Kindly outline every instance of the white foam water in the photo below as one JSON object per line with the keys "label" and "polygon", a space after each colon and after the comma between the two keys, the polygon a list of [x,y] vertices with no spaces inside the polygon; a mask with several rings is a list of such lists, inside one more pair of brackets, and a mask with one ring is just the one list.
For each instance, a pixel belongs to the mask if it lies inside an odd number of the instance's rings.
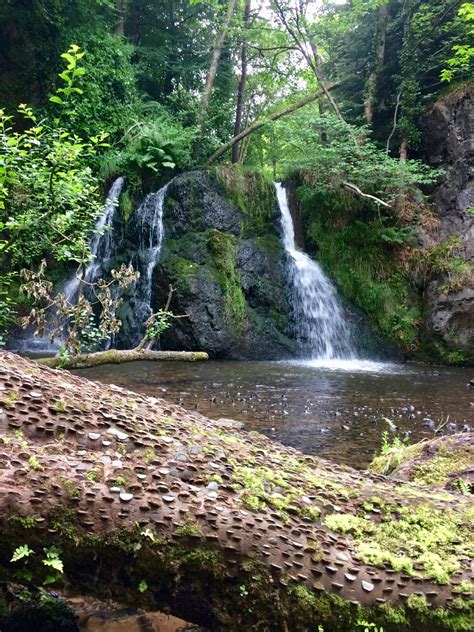
{"label": "white foam water", "polygon": [[356,360],[357,354],[353,346],[351,329],[345,317],[335,286],[325,274],[320,265],[296,247],[294,227],[285,188],[279,183],[275,183],[276,192],[281,215],[281,221],[283,244],[288,256],[288,278],[293,291],[293,305],[298,337],[306,357],[312,360]]}

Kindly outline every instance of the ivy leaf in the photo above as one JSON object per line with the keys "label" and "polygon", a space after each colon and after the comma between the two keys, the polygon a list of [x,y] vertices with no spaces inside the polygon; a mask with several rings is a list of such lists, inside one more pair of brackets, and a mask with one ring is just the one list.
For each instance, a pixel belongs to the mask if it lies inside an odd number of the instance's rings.
{"label": "ivy leaf", "polygon": [[142,593],[146,592],[148,589],[148,585],[146,581],[144,580],[142,580],[139,585],[138,588],[138,590]]}

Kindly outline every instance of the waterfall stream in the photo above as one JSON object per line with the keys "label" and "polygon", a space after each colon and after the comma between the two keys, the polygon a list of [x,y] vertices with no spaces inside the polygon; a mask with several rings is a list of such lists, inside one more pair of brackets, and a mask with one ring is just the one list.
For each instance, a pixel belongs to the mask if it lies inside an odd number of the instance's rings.
{"label": "waterfall stream", "polygon": [[[84,271],[84,279],[90,283],[94,282],[99,276],[103,266],[111,257],[114,249],[114,237],[111,229],[118,204],[119,197],[124,185],[124,177],[119,177],[113,183],[110,189],[102,212],[96,223],[94,231],[89,244],[92,259]],[[61,340],[57,337],[54,342],[50,342],[51,322],[47,322],[45,332],[42,336],[35,336],[30,332],[24,337],[20,337],[17,343],[19,352],[50,353],[56,352],[61,345]],[[80,285],[80,279],[75,270],[65,282],[61,290],[69,301],[74,302]]]}
{"label": "waterfall stream", "polygon": [[[98,279],[103,266],[110,258],[112,254],[114,244],[113,231],[111,230],[115,214],[119,204],[119,197],[124,184],[124,177],[119,177],[113,183],[109,191],[103,212],[96,223],[95,230],[89,245],[92,257],[84,273],[84,280],[89,283],[92,283]],[[76,294],[79,288],[80,280],[75,272],[66,282],[63,288],[63,291],[67,299],[73,302]]]}
{"label": "waterfall stream", "polygon": [[297,249],[295,242],[294,224],[289,208],[286,191],[281,183],[275,183],[276,192],[281,215],[281,221],[283,244],[288,256],[288,275],[293,294],[293,305],[298,336],[307,358],[316,360],[353,359],[357,356],[351,340],[351,329],[346,319],[334,285],[325,274],[319,264],[311,259],[308,255]]}
{"label": "waterfall stream", "polygon": [[133,310],[130,336],[135,339],[129,341],[132,345],[138,343],[143,334],[144,324],[153,312],[151,305],[153,272],[159,258],[164,235],[163,224],[163,208],[169,183],[156,192],[149,194],[137,210],[132,221],[136,222],[136,229],[139,236],[139,248],[133,258],[132,266],[141,274],[134,288]]}

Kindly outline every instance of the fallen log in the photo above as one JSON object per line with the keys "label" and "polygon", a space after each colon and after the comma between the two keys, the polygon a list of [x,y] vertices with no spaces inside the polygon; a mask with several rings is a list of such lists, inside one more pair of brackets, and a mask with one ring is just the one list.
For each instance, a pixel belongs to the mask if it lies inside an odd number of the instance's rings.
{"label": "fallen log", "polygon": [[359,630],[361,620],[383,627],[384,632],[470,630],[472,626],[471,574],[473,501],[461,494],[439,491],[340,466],[275,443],[258,433],[235,430],[169,403],[46,368],[10,353],[0,352],[0,581],[21,580],[38,585],[51,575],[51,559],[65,573],[47,581],[63,581],[69,593],[90,594],[149,609],[169,610],[182,618],[221,631],[261,630],[307,632],[323,627],[324,632]]}
{"label": "fallen log", "polygon": [[156,351],[145,349],[139,349],[123,350],[111,349],[111,350],[86,354],[81,354],[67,358],[54,357],[46,358],[41,358],[37,360],[40,364],[53,368],[74,369],[88,368],[106,364],[119,364],[128,362],[143,361],[184,361],[191,362],[208,360],[209,356],[206,352],[168,351]]}

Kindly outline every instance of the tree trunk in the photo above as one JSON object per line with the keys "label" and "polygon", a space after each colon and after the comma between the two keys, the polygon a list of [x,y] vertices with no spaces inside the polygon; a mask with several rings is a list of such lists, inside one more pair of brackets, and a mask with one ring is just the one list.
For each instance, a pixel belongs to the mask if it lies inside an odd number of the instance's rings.
{"label": "tree trunk", "polygon": [[112,349],[107,351],[72,356],[68,359],[62,359],[58,357],[45,358],[37,359],[40,364],[53,368],[73,369],[78,368],[85,368],[108,364],[119,364],[128,362],[143,361],[185,361],[190,362],[207,360],[209,356],[204,352],[168,351],[154,351],[147,349],[139,350],[137,349],[125,350]]}
{"label": "tree trunk", "polygon": [[[403,214],[405,208],[406,202],[406,186],[402,177],[395,203],[395,208],[399,215]],[[399,151],[399,157],[400,165],[402,166],[406,163],[408,152],[408,143],[407,139],[405,135],[402,135]]]}
{"label": "tree trunk", "polygon": [[[314,101],[326,93],[322,90],[320,90],[315,93],[313,93],[291,105],[271,115],[267,118],[260,121],[255,121],[244,130],[224,144],[224,145],[211,155],[204,165],[208,166],[212,163],[236,143],[262,127],[271,121],[275,121],[284,116],[289,114]],[[331,90],[340,85],[338,82],[327,87],[326,90]]]}
{"label": "tree trunk", "polygon": [[116,6],[117,22],[115,28],[115,34],[121,36],[125,36],[125,26],[128,10],[128,1],[126,0],[124,1],[117,1]]}
{"label": "tree trunk", "polygon": [[385,53],[385,45],[388,16],[388,1],[378,7],[377,16],[377,38],[375,63],[367,81],[366,92],[366,98],[364,104],[364,112],[366,121],[370,125],[372,124],[374,115],[374,108],[379,77],[383,68]]}
{"label": "tree trunk", "polygon": [[[211,93],[213,88],[224,43],[229,27],[230,27],[237,2],[237,0],[228,0],[226,16],[223,24],[216,37],[213,49],[211,61],[199,107],[198,118],[198,123],[200,130],[200,139],[204,131],[206,117],[208,109]],[[194,150],[194,159],[198,154],[200,145],[197,143]]]}
{"label": "tree trunk", "polygon": [[[339,466],[276,443],[257,433],[246,433],[164,401],[49,369],[10,353],[0,352],[0,575],[2,580],[42,585],[46,578],[81,594],[92,594],[150,610],[162,609],[212,629],[233,632],[252,629],[306,631],[322,627],[329,632],[354,629],[362,617],[388,630],[402,628],[424,632],[469,629],[469,603],[461,584],[469,578],[469,499],[459,494],[432,490]],[[449,558],[447,584],[438,583],[424,572],[422,561],[424,554],[435,557],[430,569]],[[416,568],[416,576],[397,567],[397,560]],[[377,568],[365,559],[364,546],[374,553]],[[44,564],[51,559],[62,562],[64,572]]]}
{"label": "tree trunk", "polygon": [[[318,83],[336,115],[342,123],[347,124],[327,84],[321,65],[321,58],[319,54],[317,45],[306,26],[306,18],[304,14],[305,2],[299,2],[295,8],[296,14],[294,14],[278,0],[274,0],[275,7],[279,20],[286,30],[308,65],[309,69],[313,72]],[[349,134],[356,148],[359,147],[359,142],[355,135],[350,127],[348,127]],[[292,24],[292,16],[295,20]]]}
{"label": "tree trunk", "polygon": [[[234,129],[234,137],[240,133],[242,124],[243,107],[244,103],[246,82],[247,78],[247,57],[248,53],[247,48],[246,33],[244,32],[242,45],[241,60],[241,74],[239,82],[237,97],[236,113]],[[244,11],[244,29],[247,30],[250,26],[251,0],[246,0]],[[232,163],[236,163],[240,162],[240,143],[238,142],[232,146]]]}

